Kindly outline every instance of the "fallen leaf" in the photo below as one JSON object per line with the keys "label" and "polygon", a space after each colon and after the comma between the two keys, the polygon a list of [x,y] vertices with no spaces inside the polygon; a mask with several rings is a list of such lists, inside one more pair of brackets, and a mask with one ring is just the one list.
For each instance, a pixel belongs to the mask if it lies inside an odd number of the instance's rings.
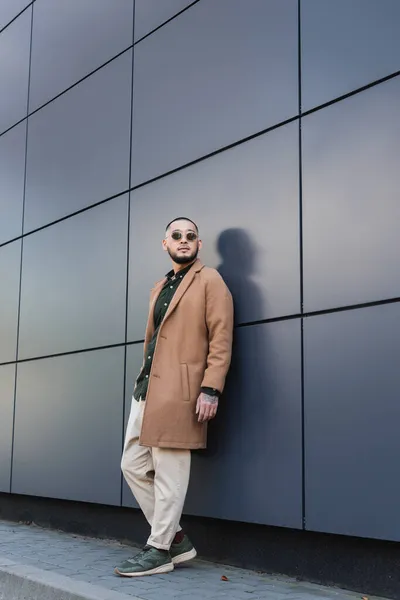
{"label": "fallen leaf", "polygon": [[221,578],[222,581],[229,581],[229,579],[224,575],[222,575]]}
{"label": "fallen leaf", "polygon": [[362,599],[363,600],[369,600],[367,596],[363,596]]}

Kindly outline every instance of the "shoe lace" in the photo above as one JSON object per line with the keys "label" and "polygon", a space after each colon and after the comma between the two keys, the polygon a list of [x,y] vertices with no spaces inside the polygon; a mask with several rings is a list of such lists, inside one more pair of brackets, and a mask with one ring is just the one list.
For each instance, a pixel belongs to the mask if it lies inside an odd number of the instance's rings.
{"label": "shoe lace", "polygon": [[146,545],[142,550],[129,560],[129,562],[135,562],[140,561],[151,548],[151,547]]}

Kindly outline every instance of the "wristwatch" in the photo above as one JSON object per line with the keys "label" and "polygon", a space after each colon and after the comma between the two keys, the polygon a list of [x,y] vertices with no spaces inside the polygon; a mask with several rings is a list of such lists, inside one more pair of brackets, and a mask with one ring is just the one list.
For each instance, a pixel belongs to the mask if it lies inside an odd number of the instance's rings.
{"label": "wristwatch", "polygon": [[201,392],[211,396],[220,396],[220,392],[217,389],[209,387],[201,387]]}

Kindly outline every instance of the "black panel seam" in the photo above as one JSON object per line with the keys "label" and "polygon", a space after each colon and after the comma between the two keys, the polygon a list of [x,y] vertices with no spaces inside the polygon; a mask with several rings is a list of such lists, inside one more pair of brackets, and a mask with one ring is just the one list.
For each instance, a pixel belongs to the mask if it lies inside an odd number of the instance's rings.
{"label": "black panel seam", "polygon": [[[128,327],[129,290],[129,279],[130,271],[129,267],[130,253],[130,230],[131,208],[131,195],[129,191],[128,200],[127,232],[126,267],[125,324],[125,340],[124,363],[123,390],[122,430],[122,440],[121,455],[123,451],[125,432],[125,417],[127,397],[126,396],[127,372],[127,349]],[[134,81],[134,47],[132,47],[131,66],[131,96],[130,100],[131,104],[130,109],[130,140],[128,185],[131,186],[132,158],[133,115]],[[134,41],[135,19],[135,0],[133,0],[132,31],[132,42]],[[123,489],[124,479],[121,471],[120,503],[121,507],[123,503]]]}
{"label": "black panel seam", "polygon": [[[25,233],[24,236],[30,235],[82,213],[99,206],[104,203],[108,202],[129,192],[134,191],[178,172],[226,151],[234,148],[268,133],[302,118],[312,114],[321,109],[336,103],[343,99],[375,86],[382,82],[391,79],[400,75],[400,70],[398,72],[385,78],[349,94],[346,96],[330,102],[318,107],[297,115],[229,144],[177,167],[115,194],[53,221]],[[15,237],[0,244],[0,248],[6,245],[14,242],[20,239],[20,237]],[[18,124],[22,123],[26,119],[22,119]]]}
{"label": "black panel seam", "polygon": [[129,193],[129,188],[112,196],[85,207],[67,215],[66,215],[44,225],[29,231],[28,231],[21,236],[16,237],[9,240],[0,244],[0,248],[4,246],[8,245],[22,238],[25,238],[41,231],[77,216],[90,210],[98,207],[102,205],[118,198],[124,195]]}
{"label": "black panel seam", "polygon": [[134,41],[134,45],[136,45],[143,41],[172,21],[190,9],[195,5],[199,3],[200,0],[193,0],[195,1],[185,7],[177,13],[146,34],[140,38],[135,42]]}
{"label": "black panel seam", "polygon": [[[259,325],[265,325],[287,321],[302,320],[313,317],[351,311],[359,309],[363,309],[393,304],[400,303],[400,297],[366,303],[329,309],[306,313],[300,313],[260,320],[242,323],[235,326],[235,329],[241,329],[247,327],[251,327]],[[18,361],[10,361],[0,362],[0,366],[23,363],[46,359],[85,353],[141,344],[144,344],[144,339],[138,339],[119,343],[87,348],[31,357],[17,360]]]}
{"label": "black panel seam", "polygon": [[[14,394],[13,411],[10,466],[10,494],[12,491],[13,472],[14,458],[15,436],[16,408],[17,398],[18,364],[20,330],[21,308],[22,286],[23,252],[24,240],[22,235],[21,237],[20,264],[18,300],[17,320],[16,343],[16,358],[15,365]],[[24,171],[24,180],[22,204],[21,227],[23,233],[25,210],[26,184],[27,174],[28,135],[29,131],[29,118],[26,119],[25,144]],[[32,1],[31,6],[31,17],[30,40],[29,61],[28,78],[27,101],[26,109],[29,113],[30,86],[31,70],[32,44],[33,18],[34,9]]]}
{"label": "black panel seam", "polygon": [[[185,12],[201,0],[196,0],[192,4],[186,7],[146,35],[141,38],[136,42],[131,44],[88,73],[77,80],[57,94],[39,106],[27,116],[31,116],[38,112],[54,101],[56,100],[105,67],[112,62],[116,60],[146,38],[153,33]],[[0,137],[8,132],[15,127],[22,123],[27,117],[21,119],[0,133]],[[36,0],[33,0],[33,2],[14,18],[12,22],[16,20],[26,9],[33,4]],[[3,28],[8,27],[11,22]]]}
{"label": "black panel seam", "polygon": [[[69,86],[55,96],[38,107],[27,116],[19,120],[0,133],[0,137],[6,134],[26,120],[28,117],[32,116],[44,108],[51,103],[59,98],[103,68],[130,50],[135,44],[131,45],[120,52]],[[394,79],[400,75],[400,70],[373,81],[324,103],[316,106],[302,113],[302,116],[307,116],[361,93],[367,90]],[[269,130],[265,129],[250,136],[251,137],[259,135]],[[290,121],[299,117],[291,117]]]}
{"label": "black panel seam", "polygon": [[[144,182],[117,193],[111,196],[89,205],[82,208],[48,223],[42,226],[38,227],[23,234],[23,237],[28,236],[85,212],[111,201],[123,195],[134,191],[192,166],[238,146],[267,133],[294,122],[300,118],[297,115],[268,128],[213,151],[208,154],[193,160]],[[16,237],[0,244],[1,247],[16,241],[21,237]]]}
{"label": "black panel seam", "polygon": [[1,28],[0,29],[0,35],[13,23],[15,22],[18,17],[19,17],[31,7],[36,0],[32,0],[31,2],[26,5],[28,6],[26,6],[5,25]]}
{"label": "black panel seam", "polygon": [[8,128],[1,133],[0,132],[0,137],[4,135],[27,119],[27,118],[31,117],[76,87],[111,63],[119,58],[123,55],[128,52],[132,49],[132,44],[120,52],[78,80],[38,107],[28,114],[28,116],[21,119],[13,125]]}
{"label": "black panel seam", "polygon": [[85,354],[93,352],[121,348],[131,344],[138,344],[143,342],[139,341],[125,344],[124,342],[120,343],[86,348],[43,355],[30,357],[26,358],[22,358],[15,361],[11,361],[0,363],[0,366],[3,366],[13,364],[22,364],[30,362],[35,362],[37,361],[76,355],[79,354]]}
{"label": "black panel seam", "polygon": [[307,116],[324,109],[335,104],[352,97],[377,86],[383,83],[387,82],[400,76],[400,70],[395,72],[388,75],[349,92],[315,107],[303,112],[301,116]]}
{"label": "black panel seam", "polygon": [[298,100],[299,126],[298,130],[299,168],[299,250],[300,284],[300,309],[301,313],[300,326],[300,350],[301,354],[300,358],[301,362],[300,366],[301,370],[300,374],[301,380],[301,464],[302,475],[301,477],[302,483],[302,529],[306,529],[306,513],[305,500],[306,496],[305,479],[305,384],[304,379],[305,375],[304,364],[304,321],[303,317],[304,305],[304,277],[303,230],[303,196],[302,173],[302,121],[301,117],[302,107],[302,55],[301,0],[298,0]]}

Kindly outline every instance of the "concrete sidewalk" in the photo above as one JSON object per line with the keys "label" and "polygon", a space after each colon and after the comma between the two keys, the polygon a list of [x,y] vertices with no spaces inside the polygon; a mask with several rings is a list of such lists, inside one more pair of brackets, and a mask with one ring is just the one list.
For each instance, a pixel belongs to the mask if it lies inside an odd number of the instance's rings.
{"label": "concrete sidewalk", "polygon": [[269,576],[245,570],[198,560],[177,568],[173,572],[163,575],[131,579],[119,578],[112,573],[115,565],[136,553],[138,549],[113,541],[92,539],[27,525],[0,521],[0,600],[197,600],[229,599],[234,600],[349,600],[361,599],[362,595],[333,588],[328,588],[282,577]]}

